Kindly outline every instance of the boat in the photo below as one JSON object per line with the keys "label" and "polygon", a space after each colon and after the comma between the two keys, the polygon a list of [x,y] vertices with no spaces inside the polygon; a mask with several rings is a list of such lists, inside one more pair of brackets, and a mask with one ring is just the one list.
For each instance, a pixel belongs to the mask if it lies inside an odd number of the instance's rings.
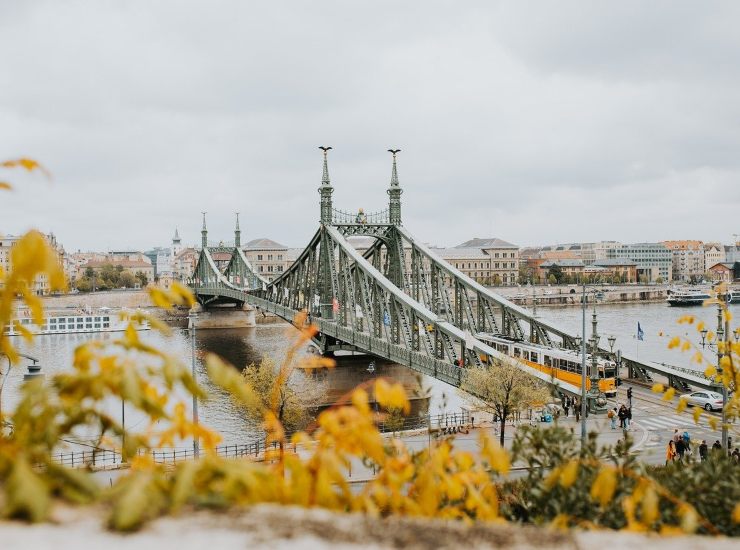
{"label": "boat", "polygon": [[703,289],[674,289],[669,291],[668,297],[666,300],[669,306],[700,306],[711,297],[708,291]]}
{"label": "boat", "polygon": [[[41,326],[35,324],[28,310],[19,310],[13,321],[5,330],[5,336],[19,336],[23,334],[23,328],[35,335],[85,333],[114,332],[125,331],[129,324],[129,316],[135,312],[128,310],[102,307],[97,309],[79,308],[46,312]],[[151,329],[147,320],[133,322],[135,330],[146,330]],[[21,329],[16,326],[20,325]]]}

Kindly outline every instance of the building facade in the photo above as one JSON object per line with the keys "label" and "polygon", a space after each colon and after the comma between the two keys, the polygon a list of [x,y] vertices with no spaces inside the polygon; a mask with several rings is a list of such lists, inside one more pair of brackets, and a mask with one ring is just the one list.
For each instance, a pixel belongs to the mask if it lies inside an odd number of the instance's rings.
{"label": "building facade", "polygon": [[637,277],[639,282],[668,282],[672,281],[673,254],[663,243],[635,243],[633,244],[624,244],[619,247],[607,250],[608,259],[630,260],[635,263]]}
{"label": "building facade", "polygon": [[[459,245],[454,248],[462,250],[466,249],[470,251],[471,259],[458,258],[458,263],[467,265],[466,270],[475,274],[472,278],[479,281],[489,281],[481,284],[511,286],[517,284],[519,272],[519,247],[511,243],[498,238],[474,238]],[[488,273],[482,272],[485,268],[475,267],[486,263],[484,258],[477,257],[475,250],[479,250],[488,257]]]}
{"label": "building facade", "polygon": [[715,265],[726,261],[725,248],[721,243],[705,243],[704,248],[705,267],[705,271],[709,271],[710,268]]}
{"label": "building facade", "polygon": [[696,240],[676,240],[674,241],[663,241],[663,243],[672,253],[672,276],[674,281],[692,282],[696,282],[702,279],[706,270],[705,251],[704,242]]}
{"label": "building facade", "polygon": [[288,247],[267,238],[258,238],[250,241],[244,245],[243,250],[246,257],[257,272],[269,282],[280,276],[289,266],[293,262],[288,260]]}
{"label": "building facade", "polygon": [[[7,274],[12,268],[12,251],[22,236],[8,235],[0,235],[0,266]],[[43,235],[54,251],[58,259],[60,265],[66,274],[68,269],[68,261],[66,253],[63,247],[57,240],[54,234]],[[42,274],[36,277],[31,290],[37,295],[43,296],[49,294],[51,290],[48,278],[46,274]]]}

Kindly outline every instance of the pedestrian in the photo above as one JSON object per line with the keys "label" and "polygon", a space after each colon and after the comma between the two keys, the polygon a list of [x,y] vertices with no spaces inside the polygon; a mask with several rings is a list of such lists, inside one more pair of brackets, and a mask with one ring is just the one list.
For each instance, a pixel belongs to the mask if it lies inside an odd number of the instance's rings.
{"label": "pedestrian", "polygon": [[633,408],[630,407],[626,408],[625,419],[625,427],[628,431],[630,428],[632,417],[632,409]]}
{"label": "pedestrian", "polygon": [[581,411],[581,407],[579,401],[576,399],[574,402],[574,410],[576,422],[580,422]]}
{"label": "pedestrian", "polygon": [[619,423],[620,429],[624,429],[625,427],[626,413],[626,408],[624,405],[620,405],[620,407],[618,413]]}
{"label": "pedestrian", "polygon": [[702,440],[701,444],[699,446],[699,450],[700,460],[703,462],[707,460],[708,454],[708,448],[706,440]]}
{"label": "pedestrian", "polygon": [[736,446],[732,453],[731,457],[733,461],[736,465],[740,463],[740,451]]}
{"label": "pedestrian", "polygon": [[676,428],[675,430],[674,428],[674,433],[672,438],[674,442],[674,444],[677,443],[680,438],[680,434],[678,428]]}
{"label": "pedestrian", "polygon": [[569,396],[566,395],[563,399],[563,405],[564,413],[566,418],[569,416],[570,400]]}
{"label": "pedestrian", "polygon": [[676,442],[674,446],[676,452],[678,456],[678,461],[682,463],[684,455],[686,449],[683,438],[679,438],[677,442]]}
{"label": "pedestrian", "polygon": [[609,410],[607,414],[608,419],[609,418],[612,430],[616,429],[616,423],[618,415],[617,407],[613,407],[615,408]]}
{"label": "pedestrian", "polygon": [[675,445],[673,439],[669,440],[666,452],[666,465],[667,465],[675,460],[676,456],[676,450]]}
{"label": "pedestrian", "polygon": [[690,441],[690,436],[688,432],[689,431],[684,431],[682,437],[686,450],[687,454],[690,455],[692,454],[691,446]]}
{"label": "pedestrian", "polygon": [[716,440],[714,444],[712,446],[712,452],[715,453],[720,453],[721,455],[722,450],[722,446],[719,440]]}

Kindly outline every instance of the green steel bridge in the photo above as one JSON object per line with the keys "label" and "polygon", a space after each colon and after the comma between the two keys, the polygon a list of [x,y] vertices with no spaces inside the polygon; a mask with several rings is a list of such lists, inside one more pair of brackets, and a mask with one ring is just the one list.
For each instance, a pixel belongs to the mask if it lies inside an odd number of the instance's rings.
{"label": "green steel bridge", "polygon": [[[398,178],[396,160],[398,150],[392,150],[392,166],[388,209],[376,213],[346,212],[334,208],[327,159],[328,148],[323,148],[323,176],[318,190],[320,197],[320,225],[295,262],[275,280],[268,281],[252,266],[241,248],[238,216],[233,246],[208,246],[205,213],[202,230],[202,249],[194,273],[188,281],[203,309],[223,304],[249,305],[274,314],[293,324],[298,312],[306,311],[319,332],[314,341],[322,353],[348,350],[371,354],[406,366],[455,386],[460,386],[464,369],[478,367],[505,356],[483,341],[485,335],[496,334],[558,348],[578,350],[580,345],[577,337],[541,319],[463,274],[414,237],[401,223],[401,189]],[[709,389],[717,386],[697,371],[622,356],[622,365],[628,368],[631,377],[651,381],[651,373],[665,376],[671,385],[683,389],[693,386]],[[374,243],[362,254],[347,239],[355,236],[372,237]],[[549,383],[554,382],[549,376],[520,362],[520,368]],[[579,387],[557,380],[560,391],[575,395],[581,394]],[[609,350],[600,348],[601,354],[614,356]]]}

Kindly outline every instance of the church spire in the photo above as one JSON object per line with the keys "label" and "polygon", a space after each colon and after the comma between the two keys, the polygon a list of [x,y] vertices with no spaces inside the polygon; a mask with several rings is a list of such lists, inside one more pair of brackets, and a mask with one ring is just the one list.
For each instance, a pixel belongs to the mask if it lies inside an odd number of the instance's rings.
{"label": "church spire", "polygon": [[181,240],[179,236],[178,229],[176,228],[172,241],[174,245],[175,244],[180,243]]}
{"label": "church spire", "polygon": [[398,149],[388,149],[388,152],[391,152],[392,156],[392,171],[390,185],[387,191],[389,198],[389,220],[392,225],[401,225],[401,204],[400,197],[402,193],[399,182],[397,173],[396,156],[402,150]]}
{"label": "church spire", "polygon": [[320,197],[320,214],[321,212],[320,220],[322,224],[332,224],[333,214],[332,200],[331,196],[333,192],[333,187],[331,186],[328,169],[328,151],[333,148],[329,146],[322,146],[318,147],[323,151],[323,171],[321,185],[319,189]]}

